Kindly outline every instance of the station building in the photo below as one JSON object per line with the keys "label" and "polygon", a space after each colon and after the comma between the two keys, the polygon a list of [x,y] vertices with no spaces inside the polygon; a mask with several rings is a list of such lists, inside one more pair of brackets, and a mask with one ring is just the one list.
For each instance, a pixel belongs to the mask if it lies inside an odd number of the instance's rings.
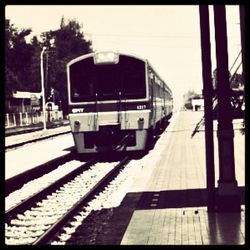
{"label": "station building", "polygon": [[[41,103],[42,93],[15,91],[12,95],[7,101],[6,99],[5,108],[5,128],[23,126],[32,124],[36,124],[42,121],[42,101]],[[59,107],[52,102],[48,102],[45,106],[46,112],[46,121],[58,121],[63,119],[63,114]]]}
{"label": "station building", "polygon": [[192,103],[193,111],[204,111],[204,99],[202,98],[198,99],[192,99]]}

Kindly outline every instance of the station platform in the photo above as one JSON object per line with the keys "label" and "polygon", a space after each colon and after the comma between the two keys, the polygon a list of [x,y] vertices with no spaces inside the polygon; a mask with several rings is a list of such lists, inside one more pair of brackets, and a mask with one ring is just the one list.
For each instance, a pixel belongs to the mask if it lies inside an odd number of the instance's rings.
{"label": "station platform", "polygon": [[14,145],[21,143],[26,143],[26,142],[41,138],[45,138],[46,137],[56,135],[61,133],[65,133],[70,131],[70,127],[65,121],[66,125],[55,127],[57,128],[51,128],[44,130],[40,130],[32,132],[28,132],[30,131],[28,129],[24,127],[20,128],[16,128],[8,129],[8,136],[5,137],[5,147],[11,146]]}
{"label": "station platform", "polygon": [[[144,165],[139,177],[135,181],[118,207],[108,210],[106,214],[113,213],[109,220],[105,222],[105,210],[103,216],[104,220],[100,232],[96,237],[96,242],[87,244],[110,245],[241,245],[245,244],[245,203],[244,199],[245,183],[245,138],[240,129],[243,120],[234,120],[234,129],[235,135],[234,140],[236,177],[241,198],[241,212],[229,213],[208,212],[206,201],[206,176],[205,153],[205,137],[203,128],[191,138],[192,131],[203,115],[203,112],[182,111],[174,114],[167,129],[163,133],[152,150],[144,158],[142,164]],[[218,147],[216,131],[217,125],[214,121],[215,180],[216,188],[219,177],[218,164]]]}
{"label": "station platform", "polygon": [[[23,146],[16,149],[12,149],[5,151],[5,181],[17,175],[34,168],[47,162],[58,157],[64,156],[70,153],[74,143],[71,133],[63,135],[56,139],[51,138],[34,143],[28,143]],[[46,131],[41,130],[29,133],[15,135],[9,136],[5,138],[5,146],[9,146],[14,145],[25,142],[31,142],[36,139],[43,138],[70,131],[70,126],[63,126],[56,128],[50,129],[44,130]]]}

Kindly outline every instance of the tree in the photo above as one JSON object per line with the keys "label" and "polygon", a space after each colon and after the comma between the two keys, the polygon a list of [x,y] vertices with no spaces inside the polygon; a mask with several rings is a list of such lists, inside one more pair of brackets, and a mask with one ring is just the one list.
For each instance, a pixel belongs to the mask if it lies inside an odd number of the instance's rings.
{"label": "tree", "polygon": [[243,82],[242,74],[235,73],[232,78],[231,81],[231,85],[230,83],[231,88],[238,89],[245,84]]}
{"label": "tree", "polygon": [[[230,86],[230,88],[237,88],[241,85],[243,84],[242,79],[242,75],[237,73],[236,71],[232,76],[230,72],[228,72],[229,76]],[[217,89],[217,70],[216,68],[213,72],[212,76],[213,88],[216,89]]]}
{"label": "tree", "polygon": [[17,76],[7,67],[5,67],[5,98],[8,99],[16,89],[20,88],[21,84]]}
{"label": "tree", "polygon": [[[230,96],[231,108],[233,116],[233,118],[244,118],[244,111],[242,108],[245,101],[244,100],[244,86],[243,79],[242,75],[237,73],[237,69],[236,71],[232,76],[230,72],[229,73],[229,82],[231,91],[230,92]],[[217,70],[216,68],[213,72],[213,77],[212,75],[213,83],[213,88],[216,90],[217,88]],[[215,109],[216,113],[217,107],[217,106],[216,105]],[[216,95],[216,91],[215,92]]]}
{"label": "tree", "polygon": [[29,68],[31,64],[31,60],[33,51],[32,45],[26,43],[25,37],[31,33],[31,29],[21,29],[20,31],[16,28],[15,28],[13,24],[10,24],[10,20],[5,20],[5,67],[6,83],[5,81],[6,87],[6,97],[10,97],[13,91],[18,90],[28,90],[27,83],[29,72]]}
{"label": "tree", "polygon": [[[32,29],[23,29],[19,30],[10,23],[10,20],[5,20],[5,94],[6,99],[12,96],[13,91],[17,90],[21,91],[40,92],[41,88],[40,56],[43,45],[49,47],[44,54],[43,63],[44,63],[44,67],[46,98],[50,95],[51,88],[55,89],[55,97],[57,102],[62,104],[64,112],[67,112],[67,88],[66,65],[70,60],[80,55],[92,52],[92,46],[91,41],[85,41],[83,32],[81,31],[82,27],[75,19],[66,21],[62,16],[60,28],[56,30],[46,32],[41,34],[42,41],[40,43],[35,35],[28,44],[26,41],[26,37],[31,34]],[[56,40],[55,41],[54,47],[51,47],[49,41],[52,39]]]}
{"label": "tree", "polygon": [[86,54],[92,52],[92,46],[91,41],[87,41],[84,39],[84,35],[81,30],[82,26],[75,20],[68,20],[68,22],[65,21],[64,17],[62,17],[61,22],[60,29],[43,33],[42,38],[44,44],[49,42],[51,39],[55,39],[54,47],[49,49],[49,53],[47,54],[48,60],[47,58],[48,66],[47,68],[48,72],[47,84],[46,89],[47,89],[46,96],[50,95],[50,89],[54,88],[57,95],[57,102],[62,101],[62,106],[64,113],[68,112],[67,106],[68,102],[67,91],[67,81],[66,66],[69,61],[81,55]]}
{"label": "tree", "polygon": [[192,103],[192,99],[200,99],[201,97],[202,96],[196,93],[196,92],[192,90],[188,90],[188,92],[187,93],[183,95],[184,105],[185,108],[187,109],[191,109],[193,108]]}
{"label": "tree", "polygon": [[31,39],[32,53],[29,67],[28,68],[28,72],[27,80],[26,84],[27,84],[28,91],[35,92],[40,92],[41,90],[41,81],[40,62],[41,44],[36,36],[35,36]]}

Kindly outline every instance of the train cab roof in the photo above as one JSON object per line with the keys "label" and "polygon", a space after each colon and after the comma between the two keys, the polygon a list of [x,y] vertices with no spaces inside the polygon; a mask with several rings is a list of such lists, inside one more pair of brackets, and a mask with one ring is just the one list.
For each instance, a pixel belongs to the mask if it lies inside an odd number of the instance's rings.
{"label": "train cab roof", "polygon": [[95,64],[103,64],[114,63],[118,63],[119,61],[119,56],[125,56],[134,58],[145,62],[146,64],[147,62],[147,60],[143,58],[133,54],[128,54],[115,51],[96,51],[91,53],[85,54],[83,55],[73,59],[74,60],[69,61],[67,65],[68,67],[77,62],[88,58],[93,56]]}

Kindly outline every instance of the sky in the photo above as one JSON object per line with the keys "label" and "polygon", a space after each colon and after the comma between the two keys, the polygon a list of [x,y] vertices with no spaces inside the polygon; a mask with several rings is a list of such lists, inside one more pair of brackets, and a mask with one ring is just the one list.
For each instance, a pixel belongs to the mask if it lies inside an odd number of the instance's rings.
{"label": "sky", "polygon": [[[15,27],[20,28],[32,28],[33,34],[38,36],[43,32],[59,28],[62,15],[66,19],[75,19],[83,26],[82,30],[86,38],[92,40],[93,50],[106,50],[117,51],[136,55],[140,57],[148,60],[156,71],[172,90],[176,106],[180,106],[182,102],[182,96],[189,90],[193,90],[198,93],[201,93],[203,88],[201,57],[199,10],[198,5],[106,5],[7,5],[5,9],[5,18],[10,20]],[[241,49],[239,17],[239,5],[226,6],[228,44],[229,70]],[[213,6],[209,6],[211,41],[211,48],[212,70],[216,68],[214,35]]]}

